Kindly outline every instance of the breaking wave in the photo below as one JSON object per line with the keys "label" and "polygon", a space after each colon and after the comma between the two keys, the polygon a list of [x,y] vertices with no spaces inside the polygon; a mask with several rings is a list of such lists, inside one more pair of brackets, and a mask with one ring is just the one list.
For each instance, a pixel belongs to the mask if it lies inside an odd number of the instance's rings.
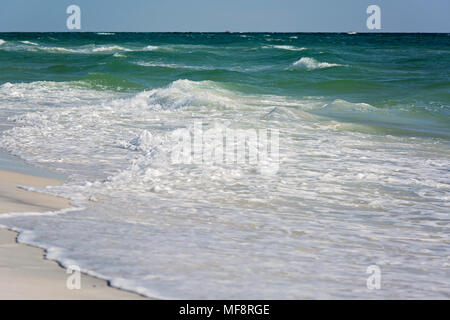
{"label": "breaking wave", "polygon": [[293,51],[303,51],[308,49],[304,47],[296,47],[288,45],[273,45],[271,46],[264,46],[261,48],[270,48],[286,50]]}
{"label": "breaking wave", "polygon": [[306,57],[302,57],[302,58],[292,64],[293,67],[301,69],[311,70],[327,68],[334,67],[342,66],[343,65],[325,62],[320,62],[314,59],[315,58]]}

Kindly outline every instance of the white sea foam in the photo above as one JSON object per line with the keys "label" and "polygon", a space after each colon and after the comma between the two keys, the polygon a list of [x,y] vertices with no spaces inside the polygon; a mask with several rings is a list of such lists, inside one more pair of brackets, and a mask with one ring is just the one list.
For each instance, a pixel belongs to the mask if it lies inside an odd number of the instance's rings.
{"label": "white sea foam", "polygon": [[300,47],[296,47],[288,45],[274,45],[270,46],[264,46],[261,48],[271,48],[287,50],[294,51],[302,51],[307,49],[308,48]]}
{"label": "white sea foam", "polygon": [[134,51],[131,49],[116,45],[111,45],[109,46],[102,46],[94,48],[93,48],[92,52],[97,52],[114,51]]}
{"label": "white sea foam", "polygon": [[[445,297],[448,281],[443,266],[447,261],[448,228],[445,224],[450,188],[449,165],[446,141],[367,133],[359,127],[381,112],[369,104],[327,99],[320,97],[291,98],[271,95],[246,95],[230,90],[224,85],[210,81],[178,80],[167,86],[132,94],[92,90],[87,84],[46,82],[4,84],[0,86],[1,107],[10,114],[16,126],[0,135],[0,146],[33,163],[62,170],[71,176],[65,184],[45,188],[53,194],[68,197],[85,208],[63,215],[0,216],[1,224],[22,229],[21,240],[49,248],[49,256],[65,263],[77,264],[84,270],[111,280],[116,286],[163,298],[284,298],[371,297],[376,294],[386,298],[423,296],[424,288],[431,284],[435,290],[426,292],[429,297]],[[249,164],[171,164],[170,157],[173,144],[172,133],[179,128],[194,132],[193,121],[203,120],[205,128],[276,128],[280,130],[280,172],[275,176],[262,176]],[[367,292],[365,285],[355,284],[355,274],[365,270],[370,262],[391,273],[382,283],[394,291]],[[431,275],[410,282],[411,267],[420,273],[425,264]],[[339,276],[339,284],[325,280],[322,275]],[[393,243],[401,243],[403,249],[400,253]],[[416,264],[410,263],[412,254]]]}
{"label": "white sea foam", "polygon": [[297,68],[310,70],[326,68],[341,66],[340,64],[337,64],[325,62],[319,62],[313,58],[307,57],[302,57],[302,58],[292,64],[292,66]]}
{"label": "white sea foam", "polygon": [[37,46],[38,44],[34,42],[28,41],[21,41],[21,43],[29,45]]}
{"label": "white sea foam", "polygon": [[[3,213],[0,217],[4,219],[8,218],[27,217],[34,217],[39,216],[37,217],[50,216],[54,216],[58,215],[65,214],[72,212],[83,210],[83,208],[65,208],[67,209],[56,210],[58,211],[37,212],[15,212]],[[0,227],[2,226],[1,224]]]}
{"label": "white sea foam", "polygon": [[61,47],[53,47],[41,46],[43,47],[38,47],[39,50],[51,52],[57,52],[76,53],[89,53],[90,51],[91,50],[83,49],[77,49]]}
{"label": "white sea foam", "polygon": [[227,66],[221,67],[205,65],[187,65],[183,64],[167,63],[159,61],[138,61],[133,63],[140,66],[149,67],[158,67],[174,69],[181,69],[204,70],[224,70],[236,72],[253,72],[270,69],[273,67],[269,66],[253,67],[249,68],[238,66]]}
{"label": "white sea foam", "polygon": [[83,54],[97,54],[119,52],[123,52],[138,51],[142,49],[136,49],[128,48],[116,45],[104,45],[102,46],[88,45],[76,47],[69,46],[65,47],[50,46],[40,45],[36,43],[25,41],[22,42],[27,46],[18,45],[20,46],[9,46],[6,50],[14,51],[23,50],[35,52],[38,51],[43,51],[53,53],[60,53]]}
{"label": "white sea foam", "polygon": [[3,43],[7,42],[1,39],[0,40],[0,45],[5,44]]}
{"label": "white sea foam", "polygon": [[153,51],[159,49],[159,47],[157,46],[149,45],[145,47],[144,50],[145,51]]}
{"label": "white sea foam", "polygon": [[10,47],[9,50],[13,51],[22,50],[35,52],[37,51],[41,51],[53,53],[70,53],[87,54],[92,53],[92,48],[88,47],[54,47],[50,46],[34,45],[30,46],[29,43],[26,47],[22,46],[18,46]]}
{"label": "white sea foam", "polygon": [[209,70],[213,69],[213,68],[205,66],[194,66],[179,64],[156,62],[139,61],[134,64],[147,67],[160,67],[176,69],[178,68],[183,69],[205,70]]}

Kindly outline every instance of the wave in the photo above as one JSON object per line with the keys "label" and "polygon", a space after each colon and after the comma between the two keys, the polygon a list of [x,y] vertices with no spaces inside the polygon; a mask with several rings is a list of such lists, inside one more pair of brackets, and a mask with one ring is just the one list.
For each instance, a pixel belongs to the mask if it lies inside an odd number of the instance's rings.
{"label": "wave", "polygon": [[[52,53],[84,54],[96,54],[111,53],[124,52],[141,51],[145,51],[156,50],[157,47],[148,46],[143,48],[129,48],[117,45],[105,45],[101,46],[89,45],[78,47],[63,47],[41,46],[36,43],[28,41],[21,41],[23,45],[7,46],[9,47],[4,48],[9,51],[20,51],[22,50],[34,52],[41,51]],[[6,42],[0,42],[0,45]]]}
{"label": "wave", "polygon": [[[101,91],[93,90],[93,85],[89,82],[78,81],[68,82],[37,81],[28,83],[14,83],[6,82],[0,86],[0,101],[4,102],[3,108],[16,108],[23,111],[31,111],[37,108],[42,108],[47,109],[55,107],[65,107],[78,106],[90,103],[97,103],[112,96],[110,91]],[[34,117],[33,113],[30,113],[30,117]]]}
{"label": "wave", "polygon": [[1,39],[0,40],[0,45],[5,44],[3,43],[7,42]]}
{"label": "wave", "polygon": [[179,69],[184,69],[203,70],[214,70],[213,68],[209,68],[205,66],[193,66],[178,64],[174,64],[158,62],[146,62],[141,61],[133,63],[140,66],[149,67],[158,67],[162,68]]}
{"label": "wave", "polygon": [[115,52],[113,56],[115,57],[122,58],[126,58],[127,56],[123,54]]}
{"label": "wave", "polygon": [[[40,108],[47,110],[53,110],[58,107],[75,107],[91,105],[95,107],[101,100],[119,109],[125,105],[129,108],[160,110],[175,110],[190,106],[216,106],[220,108],[236,107],[245,102],[233,92],[222,87],[217,83],[212,81],[194,81],[183,79],[175,81],[164,87],[143,91],[133,95],[105,90],[96,84],[102,79],[110,81],[115,79],[105,79],[106,74],[90,74],[85,81],[63,82],[56,82],[40,81],[28,83],[5,83],[0,86],[0,100],[5,102],[12,110],[19,107],[24,111]],[[18,122],[27,121],[33,122],[39,118],[38,114],[30,113],[24,118],[20,117],[13,119]],[[258,100],[253,103],[258,105]],[[122,83],[116,81],[118,85]],[[4,108],[8,108],[5,104]]]}
{"label": "wave", "polygon": [[159,49],[159,47],[157,46],[149,45],[147,46],[142,50],[147,51],[153,51]]}
{"label": "wave", "polygon": [[273,66],[261,66],[246,68],[247,67],[238,66],[222,67],[218,66],[196,65],[198,66],[190,65],[172,63],[156,62],[140,61],[132,62],[133,64],[145,67],[163,68],[172,69],[184,69],[202,71],[206,71],[229,72],[256,72],[271,69]]}
{"label": "wave", "polygon": [[[0,101],[4,102],[4,108],[23,111],[9,119],[17,124],[16,129],[0,137],[0,146],[33,163],[44,163],[48,167],[64,168],[68,173],[72,173],[74,169],[84,171],[87,177],[108,178],[92,169],[98,164],[89,160],[94,158],[101,159],[102,164],[121,169],[122,174],[106,182],[116,190],[129,190],[143,187],[147,193],[149,186],[164,189],[177,187],[169,180],[151,182],[153,171],[149,171],[148,162],[162,166],[161,172],[170,175],[173,170],[166,171],[165,164],[170,154],[171,144],[160,145],[173,129],[182,125],[184,115],[203,110],[219,112],[248,109],[262,114],[273,107],[273,99],[265,102],[252,98],[244,97],[233,92],[212,81],[204,81],[176,80],[168,86],[141,92],[133,95],[90,89],[87,84],[73,83],[39,82],[32,83],[6,84],[0,86]],[[59,195],[77,199],[87,199],[96,193],[102,192],[102,183],[93,185],[84,185],[76,188],[66,187],[58,189]],[[117,150],[117,145],[129,151],[140,151],[148,153],[159,150],[157,158],[145,159],[139,164],[142,169],[122,171],[129,166],[130,157]],[[156,132],[151,129],[154,120],[163,125]],[[138,127],[145,123],[147,132],[140,134]],[[70,147],[76,139],[80,144],[80,148]],[[40,153],[34,153],[33,148],[40,148]],[[39,147],[45,139],[45,146]],[[118,154],[124,155],[117,159]]]}
{"label": "wave", "polygon": [[[11,212],[5,213],[1,215],[1,218],[28,217],[39,216],[53,216],[65,214],[72,212],[79,211],[83,209],[82,207],[73,207],[75,208],[70,207],[72,208],[67,208],[55,211],[35,212]],[[22,188],[25,190],[42,193],[47,194],[51,194],[44,191],[46,190],[42,188],[36,188],[30,187],[28,188]],[[16,230],[18,229],[10,228],[16,232],[20,232],[22,230]],[[0,224],[0,227],[6,228],[6,226]],[[29,242],[24,241],[24,242],[29,243]]]}
{"label": "wave", "polygon": [[131,49],[125,48],[121,46],[116,45],[112,45],[110,46],[105,46],[94,48],[93,47],[92,52],[102,52],[119,51],[125,51],[129,52],[130,51],[134,51]]}
{"label": "wave", "polygon": [[115,35],[115,33],[105,32],[99,32],[95,34],[99,35]]}
{"label": "wave", "polygon": [[21,43],[29,45],[32,45],[37,46],[38,44],[34,42],[26,41],[21,41]]}
{"label": "wave", "polygon": [[[361,210],[364,214],[385,212],[386,219],[391,219],[392,207],[403,216],[411,213],[410,207],[429,213],[430,203],[437,206],[448,200],[448,180],[445,174],[450,161],[442,153],[446,146],[437,141],[368,135],[346,131],[346,122],[389,121],[392,110],[381,110],[369,104],[335,100],[330,102],[318,97],[310,103],[304,98],[263,95],[245,95],[230,89],[229,85],[211,81],[193,81],[180,79],[166,86],[126,95],[89,88],[88,84],[47,82],[5,84],[0,86],[1,107],[17,113],[9,118],[17,125],[0,136],[0,146],[35,164],[39,163],[69,173],[69,179],[64,185],[51,187],[50,192],[83,203],[86,208],[75,215],[12,217],[0,221],[32,232],[23,234],[20,239],[47,247],[50,257],[66,264],[74,264],[110,280],[114,285],[161,298],[205,298],[203,292],[212,293],[214,298],[241,298],[244,294],[256,298],[295,298],[303,277],[292,282],[291,267],[307,255],[333,262],[338,255],[322,256],[322,251],[291,250],[301,236],[315,241],[342,236],[339,231],[348,227],[349,220],[342,222],[341,228],[318,228],[314,213],[324,209],[335,225],[345,213]],[[280,128],[280,175],[267,178],[244,166],[173,164],[170,157],[175,143],[170,136],[177,129],[195,130],[193,122],[202,119],[206,128]],[[386,220],[381,231],[391,224],[402,238],[412,237],[407,220],[404,228],[397,228],[401,220]],[[317,274],[316,264],[304,264],[301,269],[309,278]],[[284,285],[282,290],[261,280],[271,276]],[[267,236],[261,240],[261,230],[270,232],[271,250],[267,252]],[[248,251],[264,255],[256,260],[248,259]],[[307,278],[301,285],[307,288],[315,279]],[[173,264],[173,257],[180,257],[182,264]],[[261,261],[277,269],[261,268]],[[353,247],[346,252],[350,258],[354,256]],[[224,271],[223,262],[227,258],[230,262]],[[355,203],[355,189],[361,194]],[[360,227],[360,219],[356,219],[355,230]],[[303,117],[303,110],[313,115]],[[210,230],[221,231],[217,237]],[[342,272],[341,266],[331,271]],[[330,220],[320,220],[322,226]],[[362,244],[361,253],[368,249]]]}
{"label": "wave", "polygon": [[84,54],[88,54],[93,52],[93,48],[81,48],[61,47],[39,46],[38,44],[34,44],[30,42],[31,43],[22,43],[26,45],[25,46],[21,45],[10,46],[5,50],[12,51],[20,51],[37,52],[41,51],[51,53],[69,53]]}
{"label": "wave", "polygon": [[320,62],[314,59],[315,58],[306,57],[302,57],[302,58],[292,64],[292,66],[298,68],[302,69],[311,70],[326,68],[341,66],[343,65],[337,64],[325,62]]}
{"label": "wave", "polygon": [[39,50],[49,52],[56,52],[73,53],[89,53],[89,50],[74,49],[61,47],[38,47],[37,50]]}
{"label": "wave", "polygon": [[[126,104],[137,105],[154,110],[174,110],[191,106],[218,106],[222,108],[231,107],[236,105],[235,97],[232,92],[218,86],[217,83],[210,81],[202,81],[198,82],[184,79],[175,81],[166,87],[142,92],[131,98],[126,100]],[[118,103],[124,103],[122,101]]]}
{"label": "wave", "polygon": [[358,124],[359,127],[349,128],[352,130],[385,134],[423,136],[435,137],[449,139],[450,135],[448,129],[448,125],[439,113],[434,114],[423,109],[419,111],[413,108],[409,109],[404,109],[400,106],[395,106],[392,108],[378,108],[366,103],[354,103],[340,99],[335,100],[320,107],[307,111],[313,114],[336,120],[343,123],[351,123]]}
{"label": "wave", "polygon": [[300,51],[307,50],[307,48],[303,47],[296,47],[288,45],[274,45],[270,46],[264,46],[261,48],[270,48],[286,50],[295,51]]}

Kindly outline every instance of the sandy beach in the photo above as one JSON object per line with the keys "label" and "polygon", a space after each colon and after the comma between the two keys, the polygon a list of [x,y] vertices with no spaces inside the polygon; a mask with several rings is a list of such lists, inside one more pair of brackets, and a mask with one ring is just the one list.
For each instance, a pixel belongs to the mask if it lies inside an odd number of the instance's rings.
{"label": "sandy beach", "polygon": [[[43,249],[16,242],[17,233],[12,231],[0,228],[0,299],[127,299],[143,299],[139,295],[110,287],[106,281],[83,274],[81,274],[81,289],[69,290],[66,285],[67,280],[70,275],[56,262],[45,259],[45,253]],[[62,183],[57,180],[13,172],[0,170],[0,214],[12,212],[43,212],[57,210],[70,207],[69,200],[44,194],[29,191],[18,188],[19,185],[42,187],[48,185],[56,185]]]}

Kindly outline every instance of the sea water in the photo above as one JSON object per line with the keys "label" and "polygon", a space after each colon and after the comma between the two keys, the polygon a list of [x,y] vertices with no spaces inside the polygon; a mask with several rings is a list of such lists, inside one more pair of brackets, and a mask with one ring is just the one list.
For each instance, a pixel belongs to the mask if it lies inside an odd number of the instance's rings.
{"label": "sea water", "polygon": [[[0,33],[0,116],[1,124],[0,148],[33,164],[68,176],[63,185],[34,190],[70,198],[77,209],[56,213],[9,215],[0,218],[0,224],[23,231],[19,240],[48,248],[48,257],[112,281],[112,285],[155,297],[200,299],[211,298],[448,298],[450,293],[449,228],[450,198],[450,39],[448,34],[401,34],[155,33]],[[272,129],[279,131],[279,154],[276,174],[265,174],[247,163],[172,163],[173,133],[180,129],[192,131],[197,121],[205,128]],[[380,290],[367,288],[368,267],[376,265],[381,272]]]}

